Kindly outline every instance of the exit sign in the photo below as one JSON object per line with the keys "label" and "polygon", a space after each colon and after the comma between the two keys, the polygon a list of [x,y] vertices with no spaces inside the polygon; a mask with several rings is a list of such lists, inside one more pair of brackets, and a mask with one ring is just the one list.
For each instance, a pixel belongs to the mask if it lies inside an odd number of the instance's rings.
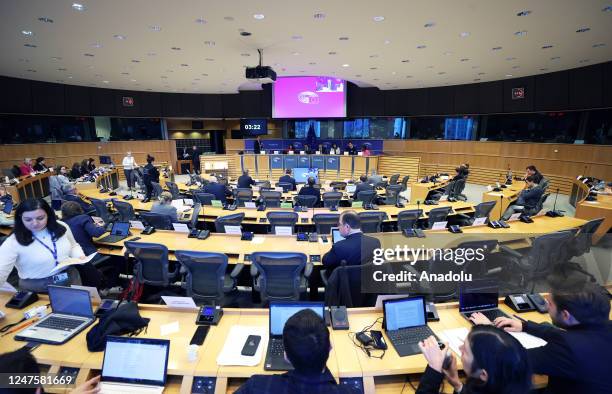
{"label": "exit sign", "polygon": [[512,89],[512,99],[515,100],[520,99],[524,99],[525,97],[525,92],[524,87],[518,87]]}
{"label": "exit sign", "polygon": [[134,98],[132,97],[123,97],[122,100],[123,106],[126,107],[133,107],[134,105]]}

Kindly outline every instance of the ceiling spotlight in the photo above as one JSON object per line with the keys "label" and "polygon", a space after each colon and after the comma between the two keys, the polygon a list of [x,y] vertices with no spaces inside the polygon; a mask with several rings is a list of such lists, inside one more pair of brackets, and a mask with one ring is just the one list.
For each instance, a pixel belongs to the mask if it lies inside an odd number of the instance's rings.
{"label": "ceiling spotlight", "polygon": [[25,47],[34,48],[38,47],[36,46],[38,45],[30,44],[24,44]]}
{"label": "ceiling spotlight", "polygon": [[516,36],[521,37],[526,35],[527,33],[527,31],[525,30],[521,30],[523,31],[518,31],[513,34]]}
{"label": "ceiling spotlight", "polygon": [[553,47],[553,45],[548,44],[543,46],[542,45],[541,49],[549,49]]}
{"label": "ceiling spotlight", "polygon": [[304,38],[300,35],[293,35],[291,38],[291,39],[296,40],[301,40]]}
{"label": "ceiling spotlight", "polygon": [[540,68],[540,71],[546,71],[549,69],[545,68]]}
{"label": "ceiling spotlight", "polygon": [[316,65],[316,62],[310,62],[307,64],[312,65]]}
{"label": "ceiling spotlight", "polygon": [[430,28],[434,26],[435,26],[435,22],[429,22],[425,24],[424,27],[426,28]]}
{"label": "ceiling spotlight", "polygon": [[370,67],[370,70],[377,70],[377,67]]}
{"label": "ceiling spotlight", "polygon": [[73,3],[72,6],[73,9],[77,11],[83,11],[87,8],[82,4],[78,3]]}
{"label": "ceiling spotlight", "polygon": [[342,67],[346,67],[344,68],[351,66],[348,64],[342,64]]}
{"label": "ceiling spotlight", "polygon": [[469,58],[464,58],[459,60],[462,62],[466,62],[470,60]]}
{"label": "ceiling spotlight", "polygon": [[495,51],[501,50],[503,48],[500,46],[496,47],[493,47],[492,50]]}
{"label": "ceiling spotlight", "polygon": [[63,58],[59,57],[51,57],[52,60],[57,61],[61,60]]}
{"label": "ceiling spotlight", "polygon": [[383,16],[374,16],[373,19],[375,22],[380,22],[385,20],[385,17]]}
{"label": "ceiling spotlight", "polygon": [[384,44],[387,45],[391,43],[391,41],[387,39],[388,40],[384,40]]}
{"label": "ceiling spotlight", "polygon": [[156,56],[156,53],[154,52],[149,52],[148,51],[147,56]]}
{"label": "ceiling spotlight", "polygon": [[207,21],[205,19],[201,18],[197,18],[195,21],[195,23],[202,24],[202,25],[207,23]]}
{"label": "ceiling spotlight", "polygon": [[182,63],[184,64],[180,64],[181,67],[188,67],[188,64]]}
{"label": "ceiling spotlight", "polygon": [[400,62],[404,63],[408,63],[411,61],[409,59],[405,59]]}
{"label": "ceiling spotlight", "polygon": [[90,47],[98,49],[102,47],[102,44],[98,43],[94,43],[90,45],[92,46]]}
{"label": "ceiling spotlight", "polygon": [[149,29],[153,31],[157,32],[161,31],[161,27],[160,26],[152,25],[154,26],[149,26]]}
{"label": "ceiling spotlight", "polygon": [[319,12],[313,15],[314,19],[323,19],[327,16],[323,13]]}
{"label": "ceiling spotlight", "polygon": [[84,56],[90,57],[94,57],[94,54],[88,53],[84,53]]}
{"label": "ceiling spotlight", "polygon": [[171,47],[171,50],[179,51],[182,49],[179,47]]}
{"label": "ceiling spotlight", "polygon": [[377,58],[380,56],[377,54],[372,54],[374,55],[369,55],[370,58]]}
{"label": "ceiling spotlight", "polygon": [[603,43],[598,43],[596,44],[595,44],[591,47],[596,48],[603,47],[607,44]]}
{"label": "ceiling spotlight", "polygon": [[591,29],[587,27],[582,27],[584,28],[581,28],[577,30],[576,29],[576,33],[582,33],[590,31]]}
{"label": "ceiling spotlight", "polygon": [[532,13],[531,12],[530,10],[524,10],[519,12],[515,15],[520,16],[526,16]]}
{"label": "ceiling spotlight", "polygon": [[45,17],[39,17],[38,20],[45,23],[54,23],[53,19]]}
{"label": "ceiling spotlight", "polygon": [[214,59],[212,58],[205,58],[206,61],[214,61]]}
{"label": "ceiling spotlight", "polygon": [[361,74],[356,74],[355,77],[359,77],[358,78],[362,76]]}
{"label": "ceiling spotlight", "polygon": [[31,31],[27,30],[22,30],[22,34],[26,36],[29,36],[30,37],[34,35],[35,34]]}
{"label": "ceiling spotlight", "polygon": [[132,63],[140,63],[140,60],[132,59],[134,60],[131,60]]}
{"label": "ceiling spotlight", "polygon": [[293,52],[292,55],[297,56],[301,53],[298,52]]}
{"label": "ceiling spotlight", "polygon": [[251,36],[251,33],[246,31],[242,31],[241,30],[240,35],[245,37],[250,36]]}
{"label": "ceiling spotlight", "polygon": [[126,36],[118,34],[117,34],[113,36],[116,39],[121,40],[125,40],[126,38]]}
{"label": "ceiling spotlight", "polygon": [[253,17],[257,20],[263,20],[265,17],[265,15],[263,14],[254,14]]}
{"label": "ceiling spotlight", "polygon": [[338,52],[331,51],[327,53],[330,55],[336,55],[337,53]]}
{"label": "ceiling spotlight", "polygon": [[349,39],[349,37],[348,37],[342,36],[344,37],[339,37],[339,40],[344,41],[350,40]]}
{"label": "ceiling spotlight", "polygon": [[225,16],[223,19],[227,21],[234,21],[234,17],[230,16]]}
{"label": "ceiling spotlight", "polygon": [[470,36],[470,32],[464,32],[460,33],[460,36],[464,38]]}
{"label": "ceiling spotlight", "polygon": [[422,49],[426,48],[426,45],[419,45],[415,48],[420,49]]}
{"label": "ceiling spotlight", "polygon": [[511,74],[506,74],[505,77],[513,77],[513,75]]}
{"label": "ceiling spotlight", "polygon": [[245,57],[249,57],[251,55],[248,53],[242,53],[241,56]]}

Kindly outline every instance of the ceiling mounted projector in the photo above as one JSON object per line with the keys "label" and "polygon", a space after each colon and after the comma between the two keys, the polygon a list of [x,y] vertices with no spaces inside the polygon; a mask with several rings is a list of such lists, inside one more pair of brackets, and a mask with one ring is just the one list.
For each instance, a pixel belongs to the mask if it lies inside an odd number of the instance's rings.
{"label": "ceiling mounted projector", "polygon": [[263,83],[271,83],[275,81],[277,77],[276,72],[269,66],[262,66],[262,50],[258,48],[259,58],[259,65],[255,67],[247,67],[245,71],[245,75],[247,79],[254,80]]}

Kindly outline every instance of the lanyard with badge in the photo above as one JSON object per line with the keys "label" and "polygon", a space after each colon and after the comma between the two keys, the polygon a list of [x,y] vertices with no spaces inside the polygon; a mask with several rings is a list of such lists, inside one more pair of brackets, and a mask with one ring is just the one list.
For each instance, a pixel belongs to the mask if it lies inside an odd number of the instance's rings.
{"label": "lanyard with badge", "polygon": [[[50,248],[50,247],[37,237],[33,235],[33,238],[52,254],[53,257],[55,262],[55,266],[59,265],[56,240],[52,237],[52,241],[53,249]],[[68,278],[68,274],[64,272],[53,276],[53,281],[56,283],[66,280]]]}

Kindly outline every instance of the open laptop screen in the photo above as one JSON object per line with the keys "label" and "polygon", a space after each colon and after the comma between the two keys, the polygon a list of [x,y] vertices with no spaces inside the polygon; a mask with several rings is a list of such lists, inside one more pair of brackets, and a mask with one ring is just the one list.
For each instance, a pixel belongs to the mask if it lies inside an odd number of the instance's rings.
{"label": "open laptop screen", "polygon": [[102,381],[106,381],[133,384],[139,384],[161,386],[165,385],[170,342],[171,341],[158,339],[126,337],[108,336],[106,344],[102,369]]}
{"label": "open laptop screen", "polygon": [[332,239],[334,244],[340,241],[346,239],[340,234],[340,230],[338,228],[334,227],[332,229],[331,227]]}
{"label": "open laptop screen", "polygon": [[470,282],[465,282],[460,285],[459,294],[459,302],[460,312],[468,312],[493,308],[498,307],[499,288],[495,282],[490,280],[477,280]]}
{"label": "open laptop screen", "polygon": [[85,290],[59,286],[48,286],[48,291],[53,313],[80,316],[93,318],[93,312],[89,292]]}
{"label": "open laptop screen", "polygon": [[111,233],[113,235],[124,236],[129,234],[129,230],[130,226],[129,222],[115,222],[113,225]]}
{"label": "open laptop screen", "polygon": [[305,309],[311,309],[322,318],[324,317],[324,303],[316,302],[300,302],[282,303],[270,302],[270,336],[282,336],[284,326],[288,319],[296,313]]}
{"label": "open laptop screen", "polygon": [[410,297],[408,298],[385,300],[383,303],[385,327],[387,331],[391,331],[401,329],[426,325],[426,319],[425,302],[423,297]]}

